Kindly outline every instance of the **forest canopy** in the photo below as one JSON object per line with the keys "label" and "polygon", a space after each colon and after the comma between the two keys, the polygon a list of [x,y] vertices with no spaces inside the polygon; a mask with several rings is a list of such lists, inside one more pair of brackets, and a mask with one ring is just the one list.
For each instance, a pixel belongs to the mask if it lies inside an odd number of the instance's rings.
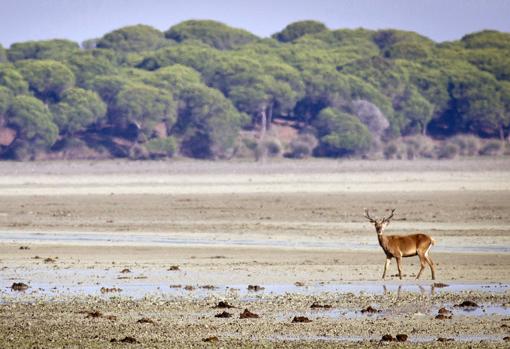
{"label": "forest canopy", "polygon": [[[488,145],[475,154],[498,153],[496,144],[510,138],[510,34],[488,30],[469,34],[456,41],[437,43],[417,33],[399,30],[331,29],[321,22],[309,20],[292,23],[268,38],[261,38],[247,31],[210,20],[189,20],[170,27],[165,32],[146,25],[127,26],[79,44],[65,39],[21,42],[0,48],[0,159],[91,158],[129,157],[135,159],[164,158],[178,155],[196,158],[221,159],[237,157],[285,156],[299,158],[310,156],[331,157],[358,156],[412,157],[419,156],[447,158],[457,154],[468,155],[474,143]],[[448,143],[446,147],[433,150],[438,142]]]}

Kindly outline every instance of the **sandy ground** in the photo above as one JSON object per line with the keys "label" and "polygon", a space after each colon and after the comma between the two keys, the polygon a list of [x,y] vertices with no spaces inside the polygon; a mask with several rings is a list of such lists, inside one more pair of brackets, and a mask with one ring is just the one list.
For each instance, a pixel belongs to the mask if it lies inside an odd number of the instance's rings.
{"label": "sandy ground", "polygon": [[[509,347],[503,339],[510,335],[510,159],[480,159],[476,161],[352,162],[321,161],[265,163],[145,162],[0,163],[0,348],[65,347],[204,347],[209,336],[219,338],[211,344],[226,347],[304,347],[377,346],[384,334],[407,334],[412,345],[434,346],[438,337],[455,339],[440,346],[459,347]],[[373,227],[362,217],[365,206],[375,215],[385,215],[388,208],[398,208],[386,234],[405,234],[418,231],[429,233],[438,241],[431,254],[437,266],[437,284],[431,281],[428,268],[419,282],[413,281],[420,264],[416,257],[404,259],[404,281],[398,280],[394,263],[386,281],[380,280],[384,259]],[[435,318],[441,306],[453,311],[452,319],[440,320]],[[468,311],[453,306],[467,299],[481,306]],[[239,319],[245,307],[261,316],[257,319]],[[30,288],[20,293],[9,288],[15,282],[25,282]],[[222,300],[236,306],[231,309],[213,309]],[[374,314],[360,313],[368,304],[382,311]],[[306,316],[312,323],[292,323],[293,316]],[[310,309],[314,301],[332,308]],[[260,285],[263,290],[247,291],[247,285]],[[233,315],[229,318],[214,317],[224,311]],[[120,342],[127,337],[133,337],[137,343]],[[101,287],[121,289],[102,293]],[[148,317],[149,323],[137,322]]]}

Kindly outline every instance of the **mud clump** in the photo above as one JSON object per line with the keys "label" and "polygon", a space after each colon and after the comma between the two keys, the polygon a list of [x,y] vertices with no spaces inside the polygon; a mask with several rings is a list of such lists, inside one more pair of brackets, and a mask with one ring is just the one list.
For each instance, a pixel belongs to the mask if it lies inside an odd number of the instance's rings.
{"label": "mud clump", "polygon": [[257,292],[264,290],[264,287],[257,285],[248,285],[247,289],[250,291]]}
{"label": "mud clump", "polygon": [[191,291],[195,290],[195,287],[194,287],[190,285],[187,285],[183,288],[187,291]]}
{"label": "mud clump", "polygon": [[48,263],[54,263],[57,261],[54,259],[49,257],[43,260],[45,261],[43,262]]}
{"label": "mud clump", "polygon": [[170,288],[182,288],[182,285],[178,284],[174,284],[176,285],[169,285]]}
{"label": "mud clump", "polygon": [[439,337],[438,339],[437,337],[437,341],[440,342],[454,342],[454,339],[452,338]]}
{"label": "mud clump", "polygon": [[21,282],[16,282],[11,285],[11,289],[14,291],[24,291],[28,289],[30,287],[26,284]]}
{"label": "mud clump", "polygon": [[295,316],[292,321],[292,323],[309,323],[313,321],[308,318],[303,316]]}
{"label": "mud clump", "polygon": [[294,283],[295,286],[300,287],[304,287],[305,285],[305,283],[300,281],[298,281]]}
{"label": "mud clump", "polygon": [[228,318],[232,317],[232,314],[225,311],[222,311],[224,312],[215,315],[214,317],[219,318]]}
{"label": "mud clump", "polygon": [[247,309],[245,309],[240,315],[240,319],[258,318],[259,318],[259,315],[251,312]]}
{"label": "mud clump", "polygon": [[124,269],[120,271],[122,272],[119,272],[124,274],[125,273],[131,273],[131,270],[127,268]]}
{"label": "mud clump", "polygon": [[216,336],[209,336],[211,337],[203,338],[202,341],[204,342],[208,342],[212,343],[219,342],[219,338]]}
{"label": "mud clump", "polygon": [[373,306],[368,306],[360,311],[362,312],[360,313],[370,313],[370,314],[374,313],[378,313],[381,311],[377,309],[372,307]]}
{"label": "mud clump", "polygon": [[474,302],[469,300],[466,300],[461,303],[453,306],[458,307],[468,307],[475,308],[480,306],[478,304]]}
{"label": "mud clump", "polygon": [[331,309],[332,307],[331,305],[327,305],[327,304],[322,305],[317,302],[313,302],[311,306],[309,307],[312,309]]}
{"label": "mud clump", "polygon": [[438,310],[438,314],[449,315],[451,314],[451,311],[443,307]]}
{"label": "mud clump", "polygon": [[219,301],[217,305],[212,308],[225,309],[234,308],[234,306],[233,306],[226,301]]}
{"label": "mud clump", "polygon": [[408,339],[408,335],[406,334],[397,334],[396,336],[396,340],[399,342],[406,342]]}
{"label": "mud clump", "polygon": [[107,293],[121,292],[123,290],[120,288],[113,287],[111,288],[101,287],[100,291],[102,294]]}
{"label": "mud clump", "polygon": [[118,340],[114,338],[110,340],[111,343],[115,343],[117,342],[131,344],[137,344],[138,342],[135,338],[130,336],[127,336],[122,339]]}
{"label": "mud clump", "polygon": [[439,283],[434,283],[431,285],[435,288],[442,288],[449,287],[449,285],[444,283],[438,282]]}
{"label": "mud clump", "polygon": [[138,320],[137,319],[137,323],[142,324],[155,324],[155,323],[152,319],[148,318],[142,318]]}
{"label": "mud clump", "polygon": [[88,312],[84,312],[88,315],[85,316],[85,318],[98,318],[103,316],[103,314],[101,312],[97,311],[90,311]]}
{"label": "mud clump", "polygon": [[20,245],[19,250],[30,250],[30,247],[28,246],[21,246]]}
{"label": "mud clump", "polygon": [[180,269],[181,268],[177,265],[173,265],[171,266],[166,270],[169,271],[179,271]]}
{"label": "mud clump", "polygon": [[510,336],[507,336],[502,339],[505,341],[510,341]]}
{"label": "mud clump", "polygon": [[212,285],[201,285],[203,286],[199,286],[199,288],[204,289],[210,290],[214,290],[218,288],[217,287]]}
{"label": "mud clump", "polygon": [[381,341],[388,342],[396,341],[396,338],[394,337],[390,334],[386,334],[382,336]]}

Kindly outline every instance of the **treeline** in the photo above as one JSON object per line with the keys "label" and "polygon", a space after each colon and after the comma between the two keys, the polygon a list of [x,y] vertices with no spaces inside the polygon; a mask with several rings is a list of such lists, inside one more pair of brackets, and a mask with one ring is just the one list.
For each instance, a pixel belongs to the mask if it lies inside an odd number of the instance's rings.
{"label": "treeline", "polygon": [[[416,33],[396,30],[331,30],[318,21],[294,22],[270,38],[260,38],[246,31],[215,22],[190,20],[176,25],[165,32],[143,25],[125,27],[80,44],[66,40],[33,41],[16,43],[7,49],[0,46],[0,158],[7,159],[130,157],[136,159],[181,156],[216,159],[221,158],[281,155],[292,157],[325,156],[331,157],[378,154],[388,157],[409,157],[409,149],[422,149],[432,138],[446,143],[444,148],[413,152],[412,156],[436,156],[463,153],[480,138],[502,140],[507,139],[510,131],[510,33],[484,31],[467,35],[458,41],[438,43]],[[494,149],[499,142],[479,141]]]}

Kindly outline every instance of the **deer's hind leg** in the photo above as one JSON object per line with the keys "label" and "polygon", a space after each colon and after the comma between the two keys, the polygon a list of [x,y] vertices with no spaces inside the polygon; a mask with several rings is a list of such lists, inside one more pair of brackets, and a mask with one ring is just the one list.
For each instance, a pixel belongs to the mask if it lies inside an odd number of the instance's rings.
{"label": "deer's hind leg", "polygon": [[425,257],[427,258],[427,263],[429,264],[431,271],[432,276],[432,280],[435,280],[435,266],[432,260],[429,256]]}
{"label": "deer's hind leg", "polygon": [[426,258],[425,254],[422,254],[418,253],[418,255],[420,262],[420,269],[416,277],[418,280],[422,273],[425,268],[425,267],[428,262],[426,259]]}
{"label": "deer's hind leg", "polygon": [[429,251],[431,246],[429,246],[429,247],[425,253],[424,256],[426,260],[430,267],[432,276],[432,280],[435,280],[435,266],[431,258],[428,254]]}

